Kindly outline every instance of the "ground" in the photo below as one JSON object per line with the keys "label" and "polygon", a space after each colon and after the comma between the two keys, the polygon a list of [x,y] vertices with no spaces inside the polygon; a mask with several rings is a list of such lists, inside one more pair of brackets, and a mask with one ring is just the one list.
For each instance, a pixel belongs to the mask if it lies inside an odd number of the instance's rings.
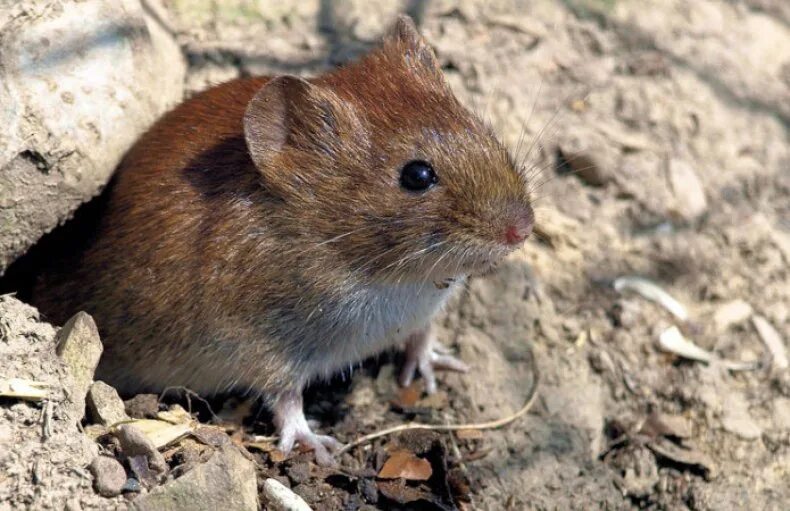
{"label": "ground", "polygon": [[[439,424],[482,421],[508,415],[521,406],[534,380],[532,353],[542,377],[539,396],[530,413],[505,427],[476,435],[425,434],[383,439],[343,456],[341,473],[315,469],[306,453],[284,461],[265,449],[253,449],[262,476],[277,477],[317,509],[396,508],[420,501],[426,508],[519,509],[787,509],[790,495],[790,374],[767,349],[755,325],[767,325],[790,342],[790,7],[783,0],[699,1],[586,0],[473,2],[280,2],[171,0],[159,14],[188,57],[187,89],[190,93],[242,74],[313,74],[361,54],[374,43],[400,10],[411,13],[436,51],[448,80],[461,99],[488,121],[531,171],[538,220],[535,238],[491,275],[473,280],[440,320],[441,339],[472,366],[469,374],[441,376],[439,396],[421,399],[394,386],[397,356],[372,361],[348,378],[311,391],[307,414],[318,421],[318,429],[344,440],[412,419]],[[397,447],[429,459],[435,475],[426,483],[397,488],[373,477]],[[683,321],[636,293],[614,291],[613,281],[621,276],[640,276],[657,284],[684,305],[690,318]],[[661,350],[659,335],[672,325],[718,358],[708,365]],[[265,415],[247,425],[251,433],[269,431]],[[756,363],[747,370],[732,370],[719,360]]]}

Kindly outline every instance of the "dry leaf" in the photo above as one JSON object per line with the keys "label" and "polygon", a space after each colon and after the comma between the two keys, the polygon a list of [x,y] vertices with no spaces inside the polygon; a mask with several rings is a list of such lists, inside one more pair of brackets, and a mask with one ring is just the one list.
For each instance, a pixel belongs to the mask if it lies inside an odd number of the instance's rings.
{"label": "dry leaf", "polygon": [[276,450],[275,444],[265,441],[254,441],[252,442],[245,442],[243,447],[254,449],[267,453],[271,453]]}
{"label": "dry leaf", "polygon": [[155,419],[139,419],[125,422],[123,424],[130,424],[136,427],[159,449],[179,439],[193,431],[195,424],[173,424],[166,421]]}
{"label": "dry leaf", "polygon": [[430,493],[420,488],[415,488],[410,486],[406,486],[402,480],[400,481],[378,481],[377,486],[380,492],[389,499],[401,504],[408,504],[423,500],[430,502],[436,502],[435,497]]}
{"label": "dry leaf", "polygon": [[399,409],[412,408],[417,402],[421,395],[421,389],[419,383],[415,381],[410,385],[399,390],[397,398],[391,402],[392,404]]}
{"label": "dry leaf", "polygon": [[418,457],[408,450],[398,450],[391,455],[386,461],[377,476],[383,479],[402,479],[418,481],[428,480],[432,474],[432,469],[430,463],[426,460]]}
{"label": "dry leaf", "polygon": [[175,404],[168,409],[170,410],[157,412],[156,416],[158,419],[169,422],[173,424],[187,424],[193,422],[194,418],[184,408],[177,404]]}

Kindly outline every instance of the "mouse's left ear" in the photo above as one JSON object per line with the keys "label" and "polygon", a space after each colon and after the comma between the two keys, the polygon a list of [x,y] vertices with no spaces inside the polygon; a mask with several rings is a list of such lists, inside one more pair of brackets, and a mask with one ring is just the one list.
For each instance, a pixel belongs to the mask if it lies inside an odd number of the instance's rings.
{"label": "mouse's left ear", "polygon": [[306,183],[314,182],[317,177],[308,174],[332,166],[326,163],[342,158],[359,139],[362,131],[352,107],[338,98],[331,90],[295,76],[279,76],[269,81],[257,92],[248,105],[243,120],[244,137],[251,157],[262,177],[265,185],[271,189],[286,194],[292,194],[304,188]]}
{"label": "mouse's left ear", "polygon": [[425,70],[441,75],[440,67],[434,52],[430,46],[426,41],[419,33],[412,19],[408,16],[403,14],[398,16],[396,23],[387,37],[385,37],[385,48],[393,48],[401,54],[408,64],[414,66],[418,66]]}

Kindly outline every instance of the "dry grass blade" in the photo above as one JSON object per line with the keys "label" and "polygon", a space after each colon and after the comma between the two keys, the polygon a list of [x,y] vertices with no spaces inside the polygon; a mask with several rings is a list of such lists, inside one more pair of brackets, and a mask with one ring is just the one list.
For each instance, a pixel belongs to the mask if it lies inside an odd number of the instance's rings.
{"label": "dry grass blade", "polygon": [[48,390],[49,385],[43,382],[36,381],[17,378],[0,378],[0,397],[4,397],[20,399],[30,401],[40,401],[44,399],[48,396]]}
{"label": "dry grass blade", "polygon": [[370,441],[389,435],[405,431],[416,430],[450,431],[495,429],[508,425],[527,413],[531,408],[536,398],[540,383],[540,374],[533,354],[530,350],[530,361],[533,378],[533,383],[528,393],[523,406],[515,412],[499,419],[478,423],[456,424],[439,424],[409,423],[391,427],[361,437],[344,446],[336,452],[338,456]]}

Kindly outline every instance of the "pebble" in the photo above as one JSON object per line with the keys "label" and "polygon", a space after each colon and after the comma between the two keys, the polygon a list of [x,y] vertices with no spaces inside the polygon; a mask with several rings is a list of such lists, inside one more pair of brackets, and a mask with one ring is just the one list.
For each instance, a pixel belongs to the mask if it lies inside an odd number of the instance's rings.
{"label": "pebble", "polygon": [[76,419],[81,420],[84,414],[86,394],[93,381],[94,373],[103,350],[97,327],[93,319],[84,312],[78,312],[58,331],[56,353],[66,364],[72,377],[72,384],[69,390],[69,396],[73,404],[71,409]]}
{"label": "pebble", "polygon": [[89,469],[94,477],[94,489],[101,495],[105,497],[113,497],[120,494],[127,481],[127,475],[122,465],[114,458],[106,456],[97,456],[90,464]]}
{"label": "pebble", "polygon": [[101,381],[96,381],[91,386],[88,392],[87,399],[88,412],[91,418],[94,422],[108,427],[123,421],[129,420],[129,416],[125,412],[124,404],[116,390],[109,385]]}
{"label": "pebble", "polygon": [[748,319],[752,314],[753,310],[750,304],[740,299],[736,299],[721,305],[715,312],[713,318],[717,331],[722,332],[732,325],[740,323]]}
{"label": "pebble", "polygon": [[676,158],[671,158],[668,163],[668,179],[675,198],[675,204],[671,211],[686,221],[693,221],[703,214],[707,209],[708,205],[703,185],[696,173],[690,164],[684,160]]}
{"label": "pebble", "polygon": [[266,499],[267,509],[274,511],[312,511],[308,504],[300,497],[281,483],[275,479],[269,478],[263,483],[263,494]]}

